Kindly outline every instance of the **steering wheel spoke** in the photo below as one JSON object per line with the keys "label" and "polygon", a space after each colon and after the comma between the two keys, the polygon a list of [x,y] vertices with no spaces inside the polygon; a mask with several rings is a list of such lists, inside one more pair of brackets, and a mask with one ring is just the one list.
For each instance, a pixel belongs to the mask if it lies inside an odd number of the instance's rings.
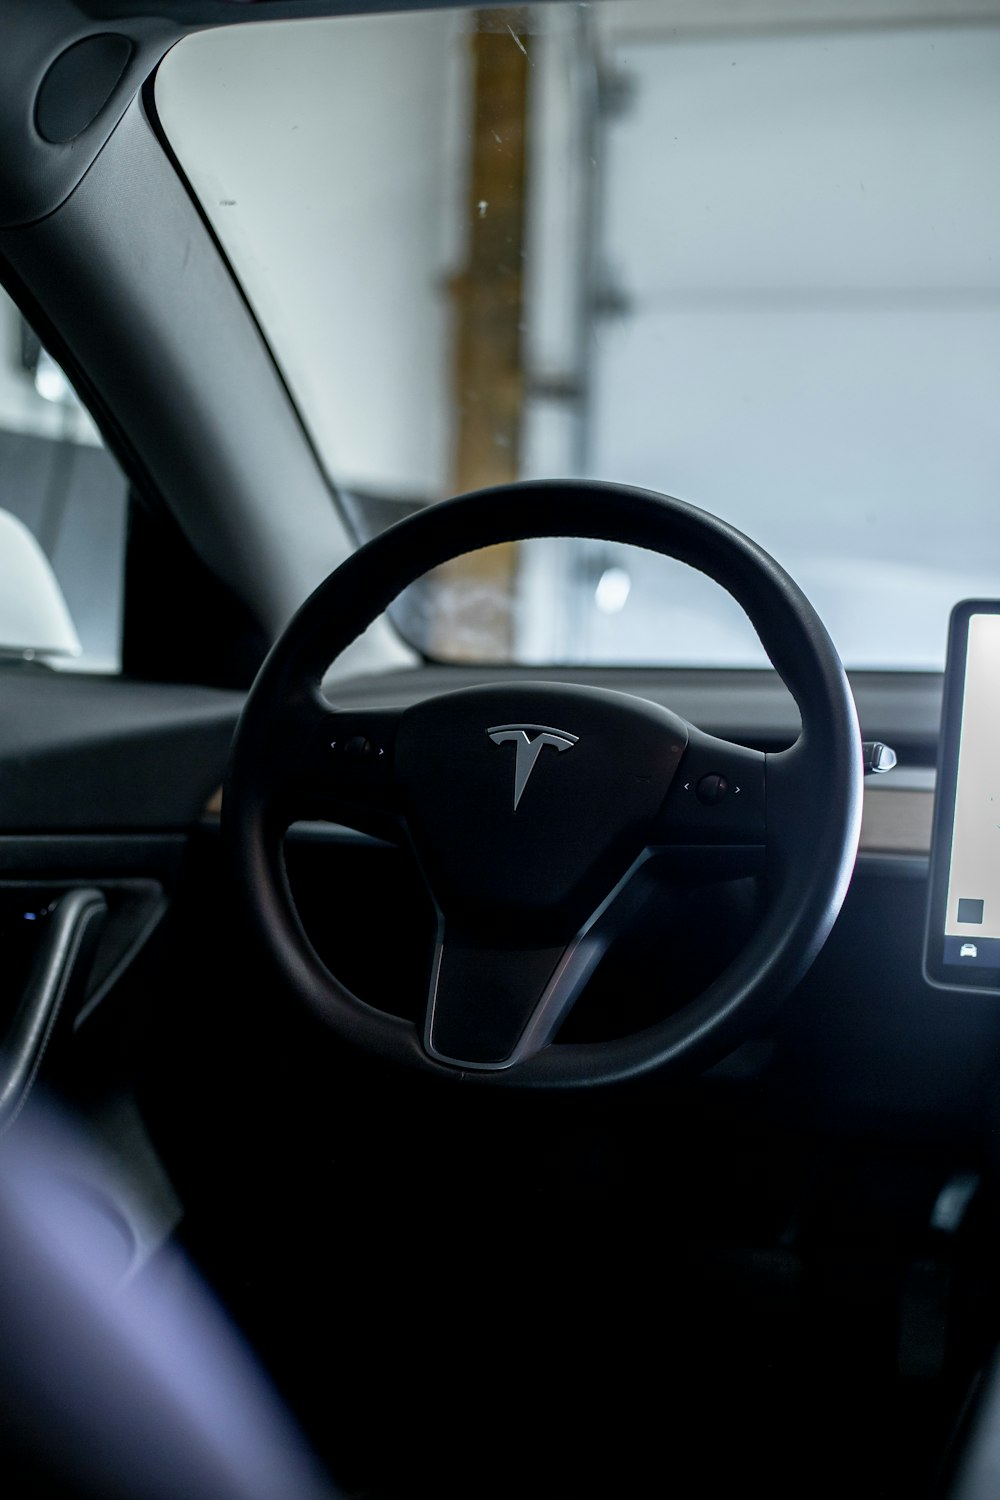
{"label": "steering wheel spoke", "polygon": [[429,1056],[448,1065],[477,1070],[505,1068],[534,1053],[547,1043],[575,997],[575,990],[563,980],[568,950],[559,944],[519,947],[500,941],[479,940],[456,924],[443,924],[433,960],[423,1043]]}
{"label": "steering wheel spoke", "polygon": [[768,837],[767,758],[763,753],[708,734],[689,725],[687,748],[659,812],[650,840],[676,876],[698,882],[758,873],[764,870]]}
{"label": "steering wheel spoke", "polygon": [[397,833],[400,822],[394,776],[394,747],[400,714],[397,709],[338,710],[313,695],[291,702],[271,722],[272,755],[270,759],[271,791],[275,809],[285,823],[312,819],[337,822],[354,829],[384,837]]}
{"label": "steering wheel spoke", "polygon": [[632,879],[645,862],[643,855],[570,940],[518,944],[500,932],[477,932],[461,920],[441,920],[432,965],[423,1040],[428,1055],[439,1062],[476,1071],[502,1071],[534,1057],[550,1043],[616,936],[621,932],[636,901],[641,900],[641,883]]}

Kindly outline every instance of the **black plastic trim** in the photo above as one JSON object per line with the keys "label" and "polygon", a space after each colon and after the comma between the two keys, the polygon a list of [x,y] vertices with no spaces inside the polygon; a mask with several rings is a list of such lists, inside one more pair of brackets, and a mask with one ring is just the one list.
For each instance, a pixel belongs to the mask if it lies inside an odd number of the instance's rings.
{"label": "black plastic trim", "polygon": [[104,895],[93,887],[71,890],[61,897],[46,922],[44,933],[34,965],[0,1049],[0,1135],[10,1129],[27,1100],[61,1013],[70,995],[80,995],[92,959],[99,929],[108,912]]}

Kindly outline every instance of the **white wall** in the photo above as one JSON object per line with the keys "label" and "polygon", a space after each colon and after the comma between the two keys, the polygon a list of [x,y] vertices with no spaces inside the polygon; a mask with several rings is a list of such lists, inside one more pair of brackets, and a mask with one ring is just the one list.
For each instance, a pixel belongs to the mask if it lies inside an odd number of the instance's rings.
{"label": "white wall", "polygon": [[323,455],[339,480],[402,497],[441,494],[446,483],[449,451],[448,384],[450,373],[448,276],[459,264],[458,203],[462,190],[463,16],[441,13],[228,28],[189,37],[165,60],[157,77],[157,103],[168,134],[268,333]]}
{"label": "white wall", "polygon": [[[628,315],[598,326],[593,350],[597,388],[591,471],[681,495],[733,521],[785,563],[820,609],[844,656],[857,665],[933,665],[943,658],[948,611],[961,596],[1000,593],[1000,198],[995,189],[1000,146],[1000,29],[960,28],[630,44],[614,52],[614,63],[634,81],[634,108],[609,127],[604,252],[629,303]],[[706,603],[704,624],[678,629],[679,647],[724,648]],[[681,578],[670,585],[674,602],[693,608],[697,585]],[[660,630],[656,650],[671,649],[669,633]]]}

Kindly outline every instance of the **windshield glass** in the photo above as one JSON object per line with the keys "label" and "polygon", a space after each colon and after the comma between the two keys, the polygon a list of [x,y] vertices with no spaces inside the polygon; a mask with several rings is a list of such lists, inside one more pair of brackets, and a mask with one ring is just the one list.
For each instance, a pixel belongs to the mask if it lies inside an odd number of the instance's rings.
{"label": "windshield glass", "polygon": [[[820,610],[848,666],[940,668],[950,607],[960,598],[999,592],[1000,197],[994,187],[1000,151],[1000,10],[964,7],[960,24],[914,0],[880,7],[614,1],[488,11],[449,11],[234,26],[191,36],[171,52],[157,75],[156,103],[170,141],[244,287],[331,479],[361,536],[443,496],[522,477],[586,476],[653,487],[705,507],[752,535],[790,571]],[[399,620],[429,654],[453,659],[759,665],[764,659],[751,629],[722,591],[680,565],[605,543],[540,542],[493,550],[448,566],[404,602]]]}

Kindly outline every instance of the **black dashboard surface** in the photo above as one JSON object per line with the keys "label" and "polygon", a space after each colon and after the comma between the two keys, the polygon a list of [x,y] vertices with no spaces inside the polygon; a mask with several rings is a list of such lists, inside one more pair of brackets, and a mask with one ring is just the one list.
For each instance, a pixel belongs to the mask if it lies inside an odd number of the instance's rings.
{"label": "black dashboard surface", "polygon": [[181,829],[195,822],[220,781],[243,696],[239,693],[195,687],[140,683],[123,678],[56,672],[40,667],[5,667],[0,677],[0,833],[24,833],[114,830],[143,831]]}
{"label": "black dashboard surface", "polygon": [[[0,832],[33,832],[113,828],[181,828],[196,822],[219,785],[243,697],[239,692],[11,666],[0,672]],[[616,668],[489,667],[430,664],[328,682],[327,697],[341,707],[406,706],[434,695],[480,683],[540,680],[590,684],[639,695],[670,708],[702,729],[765,750],[791,743],[797,732],[797,711],[774,673]],[[937,674],[852,674],[863,737],[888,741],[898,751],[901,767],[934,767],[941,698],[941,679]]]}
{"label": "black dashboard surface", "polygon": [[[790,744],[799,730],[794,702],[774,672],[626,667],[484,667],[435,663],[371,676],[341,679],[326,686],[327,697],[339,707],[405,706],[430,696],[482,683],[539,680],[592,685],[642,696],[669,708],[705,731],[765,750]],[[943,681],[938,673],[848,673],[865,739],[884,739],[894,746],[903,765],[934,766]]]}

